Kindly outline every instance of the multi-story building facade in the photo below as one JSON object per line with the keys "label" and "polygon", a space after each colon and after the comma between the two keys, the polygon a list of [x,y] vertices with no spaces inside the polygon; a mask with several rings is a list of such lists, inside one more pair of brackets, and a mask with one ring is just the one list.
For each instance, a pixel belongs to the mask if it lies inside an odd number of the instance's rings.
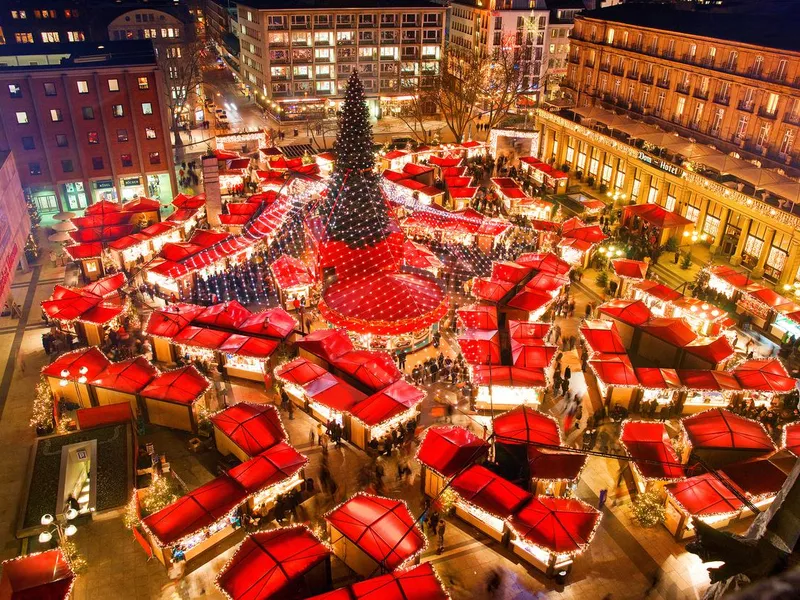
{"label": "multi-story building facade", "polygon": [[203,5],[203,11],[207,36],[208,40],[215,45],[227,62],[237,71],[239,70],[239,57],[240,47],[238,38],[237,7],[236,3],[229,0],[206,0]]}
{"label": "multi-story building facade", "polygon": [[[798,152],[794,145],[800,126],[800,47],[795,36],[787,35],[788,22],[738,14],[714,14],[677,10],[663,6],[622,5],[582,14],[576,19],[565,86],[570,88],[581,113],[582,107],[595,106],[607,109],[602,118],[609,122],[623,112],[642,122],[683,137],[685,142],[699,142],[697,153],[709,146],[740,159],[749,160],[763,182],[773,180],[781,172],[797,178]],[[592,178],[638,203],[655,202],[692,220],[696,232],[708,235],[712,251],[750,269],[753,276],[783,283],[795,281],[800,263],[800,218],[792,212],[800,197],[792,192],[793,183],[767,193],[761,184],[749,184],[724,170],[706,174],[652,157],[636,138],[578,123],[568,111],[559,116],[539,110],[543,134],[542,155]]]}
{"label": "multi-story building facade", "polygon": [[8,152],[0,152],[0,218],[0,303],[5,303],[8,298],[15,273],[18,265],[24,269],[27,265],[24,249],[31,227],[30,220],[16,165],[12,154]]}
{"label": "multi-story building facade", "polygon": [[521,70],[523,87],[528,91],[532,101],[537,101],[540,93],[555,91],[558,81],[566,72],[569,43],[569,34],[576,14],[584,9],[583,0],[454,0],[449,13],[448,40],[454,47],[480,52],[485,56],[492,56],[502,51],[512,51]]}
{"label": "multi-story building facade", "polygon": [[116,201],[145,196],[170,200],[177,189],[165,102],[164,77],[157,64],[152,44],[148,41],[121,42],[0,46],[0,93],[3,109],[0,113],[0,151],[13,151],[25,193],[37,204],[40,212],[80,211],[89,204],[105,199]]}
{"label": "multi-story building facade", "polygon": [[443,48],[446,7],[427,0],[307,0],[300,9],[275,0],[249,0],[237,2],[240,49],[240,71],[243,82],[255,93],[268,99],[271,110],[282,119],[300,119],[333,111],[345,92],[347,78],[356,68],[362,79],[372,115],[377,116],[401,108],[404,99],[430,84],[439,71]]}

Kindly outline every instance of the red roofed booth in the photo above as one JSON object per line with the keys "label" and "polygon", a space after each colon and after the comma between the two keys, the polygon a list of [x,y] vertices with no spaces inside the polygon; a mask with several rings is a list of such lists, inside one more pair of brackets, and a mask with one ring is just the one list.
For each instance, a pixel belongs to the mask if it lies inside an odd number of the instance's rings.
{"label": "red roofed booth", "polygon": [[[92,406],[91,395],[89,389],[89,382],[94,379],[109,367],[112,363],[95,347],[90,347],[62,354],[54,361],[42,369],[42,374],[47,380],[54,396],[68,400],[85,408]],[[62,386],[61,381],[70,383]]]}
{"label": "red roofed booth", "polygon": [[474,278],[471,294],[475,297],[489,302],[498,303],[509,294],[514,287],[513,283],[505,280],[481,277]]}
{"label": "red roofed booth", "polygon": [[449,596],[445,591],[431,564],[425,563],[412,568],[368,579],[359,583],[308,599],[309,600],[450,600]]}
{"label": "red roofed booth", "polygon": [[264,513],[272,509],[278,496],[300,486],[304,479],[300,472],[309,460],[286,442],[282,441],[273,445],[266,450],[234,467],[226,474],[239,483],[249,496],[248,501],[251,510]]}
{"label": "red roofed booth", "polygon": [[134,414],[139,414],[140,410],[137,401],[137,396],[159,373],[157,369],[142,356],[110,364],[106,369],[90,382],[94,389],[95,396],[99,405],[110,405],[120,403],[128,403]]}
{"label": "red roofed booth", "polygon": [[458,336],[458,344],[466,362],[473,365],[493,364],[498,365],[501,363],[500,332],[495,330],[467,329]]}
{"label": "red roofed booth", "polygon": [[488,453],[489,446],[487,442],[476,436],[465,428],[453,426],[435,426],[427,429],[418,449],[416,457],[423,467],[423,489],[428,496],[435,497],[441,492],[447,480],[484,457]]}
{"label": "red roofed booth", "polygon": [[742,417],[724,409],[715,408],[681,419],[681,425],[694,452],[700,451],[707,460],[711,457],[717,462],[732,462],[743,459],[749,456],[769,453],[775,450],[774,444],[761,423]]}
{"label": "red roofed booth", "polygon": [[70,597],[74,581],[76,576],[60,549],[56,549],[31,554],[3,561],[2,566],[2,576],[0,580],[0,600],[66,600]]}
{"label": "red roofed booth", "polygon": [[150,382],[139,394],[145,402],[149,423],[188,431],[197,432],[197,414],[200,402],[204,401],[204,396],[210,386],[210,382],[191,365],[162,373]]}
{"label": "red roofed booth", "polygon": [[350,376],[357,382],[364,385],[368,391],[380,390],[390,385],[402,377],[402,373],[398,369],[391,355],[387,352],[363,350],[351,350],[330,361],[335,368]]}
{"label": "red roofed booth", "polygon": [[548,446],[561,446],[560,430],[557,422],[550,416],[525,406],[521,406],[494,418],[493,429],[497,443],[510,444],[542,444]]}
{"label": "red roofed booth", "polygon": [[645,488],[645,481],[674,481],[685,477],[684,468],[671,443],[664,424],[660,422],[626,421],[623,426],[620,438],[624,448],[631,458],[635,473],[640,480],[636,482],[642,492]]}
{"label": "red roofed booth", "polygon": [[242,402],[229,407],[210,417],[214,427],[215,440],[217,448],[223,455],[233,454],[243,462],[261,453],[286,438],[277,409],[271,405],[259,405]]}
{"label": "red roofed booth", "polygon": [[519,256],[515,261],[519,264],[528,267],[537,271],[560,275],[565,275],[570,271],[571,265],[556,255],[550,252],[538,252],[536,253],[526,253]]}
{"label": "red roofed booth", "polygon": [[458,307],[457,314],[459,323],[462,328],[469,328],[489,330],[498,329],[498,320],[497,309],[495,306],[482,304],[470,304]]}
{"label": "red roofed booth", "polygon": [[736,366],[732,372],[743,389],[761,392],[771,395],[789,393],[797,387],[797,380],[789,376],[782,362],[776,358],[767,360],[749,360]]}
{"label": "red roofed booth", "polygon": [[352,419],[350,423],[350,441],[364,450],[372,440],[380,440],[391,434],[393,430],[399,426],[403,426],[417,418],[417,407],[425,396],[425,392],[411,385],[403,379],[400,379],[365,399],[354,407],[351,411]]}
{"label": "red roofed booth", "polygon": [[706,473],[666,485],[665,489],[667,496],[667,517],[664,526],[679,540],[693,536],[695,532],[691,522],[692,517],[697,518],[718,527],[723,527],[739,515],[744,506],[744,492],[721,471],[714,474]]}
{"label": "red roofed booth", "polygon": [[590,349],[594,352],[605,354],[626,354],[627,351],[620,336],[615,323],[607,320],[585,320],[579,330],[581,335]]}

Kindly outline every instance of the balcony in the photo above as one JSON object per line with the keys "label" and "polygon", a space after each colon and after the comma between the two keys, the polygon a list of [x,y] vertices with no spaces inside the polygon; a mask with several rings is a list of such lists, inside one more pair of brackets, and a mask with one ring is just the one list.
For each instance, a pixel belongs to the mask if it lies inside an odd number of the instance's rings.
{"label": "balcony", "polygon": [[700,58],[699,65],[708,68],[713,69],[715,64],[715,58],[713,57],[705,57],[701,59]]}
{"label": "balcony", "polygon": [[728,106],[730,103],[730,96],[728,95],[722,95],[718,94],[714,96],[714,102],[721,105]]}
{"label": "balcony", "polygon": [[740,100],[737,106],[738,110],[752,113],[754,109],[755,104],[753,100]]}
{"label": "balcony", "polygon": [[572,64],[580,64],[580,59],[579,55],[570,55],[568,58],[568,62]]}
{"label": "balcony", "polygon": [[622,77],[623,76],[625,71],[623,67],[614,67],[612,70],[612,74],[616,76]]}
{"label": "balcony", "polygon": [[610,72],[610,71],[611,68],[610,63],[605,63],[600,65],[599,70],[602,72]]}
{"label": "balcony", "polygon": [[669,60],[673,60],[675,55],[674,50],[665,50],[661,52],[660,56],[665,59]]}
{"label": "balcony", "polygon": [[295,39],[297,40],[292,40],[292,46],[295,47],[308,47],[311,45],[311,41],[307,39]]}
{"label": "balcony", "polygon": [[336,44],[338,46],[348,46],[355,45],[355,42],[356,43],[354,39],[337,39]]}
{"label": "balcony", "polygon": [[420,26],[420,23],[417,21],[403,21],[402,23],[402,27],[407,28],[415,28]]}
{"label": "balcony", "polygon": [[637,70],[635,71],[629,71],[626,76],[629,79],[634,80],[634,81],[639,79],[639,71]]}
{"label": "balcony", "polygon": [[653,84],[654,78],[655,77],[651,74],[643,74],[640,79],[641,83],[649,85]]}
{"label": "balcony", "polygon": [[656,82],[657,87],[665,89],[669,89],[670,85],[670,83],[669,79],[662,79]]}
{"label": "balcony", "polygon": [[588,68],[594,68],[595,64],[595,61],[593,60],[587,60],[585,63],[585,67]]}
{"label": "balcony", "polygon": [[268,30],[271,31],[285,30],[288,29],[287,25],[284,23],[269,23],[267,27]]}
{"label": "balcony", "polygon": [[800,125],[800,114],[785,113],[783,119],[784,122],[795,125]]}
{"label": "balcony", "polygon": [[315,38],[314,42],[314,46],[317,47],[328,47],[332,46],[332,43],[330,39],[324,39],[316,40]]}
{"label": "balcony", "polygon": [[364,29],[375,28],[377,24],[373,21],[367,22],[363,22],[359,21],[358,26],[360,29]]}
{"label": "balcony", "polygon": [[695,91],[694,89],[693,97],[703,100],[708,100],[709,96],[709,92],[708,90],[696,89]]}
{"label": "balcony", "polygon": [[299,23],[292,23],[290,28],[294,30],[311,29],[311,24],[310,20],[305,22]]}
{"label": "balcony", "polygon": [[732,62],[734,63],[728,63],[722,66],[722,70],[728,73],[736,73],[738,64],[737,62]]}
{"label": "balcony", "polygon": [[758,116],[764,118],[774,120],[777,118],[777,110],[770,111],[764,107],[760,107],[758,110]]}
{"label": "balcony", "polygon": [[636,43],[631,43],[628,45],[628,49],[634,52],[641,52],[642,50],[642,44],[643,43],[640,42]]}
{"label": "balcony", "polygon": [[690,53],[684,53],[681,57],[680,61],[689,64],[694,64],[696,60],[696,55],[694,55]]}
{"label": "balcony", "polygon": [[781,71],[776,70],[770,73],[767,77],[770,81],[778,83],[785,83],[786,79],[786,73],[785,69]]}

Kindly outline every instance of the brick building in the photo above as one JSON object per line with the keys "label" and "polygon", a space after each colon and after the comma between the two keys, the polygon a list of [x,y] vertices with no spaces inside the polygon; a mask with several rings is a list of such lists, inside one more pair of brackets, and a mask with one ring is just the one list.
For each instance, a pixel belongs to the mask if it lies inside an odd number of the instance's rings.
{"label": "brick building", "polygon": [[116,201],[142,196],[171,199],[177,188],[168,126],[163,75],[157,66],[152,44],[148,41],[0,46],[0,151],[13,151],[25,192],[44,213],[66,210],[79,212],[89,204],[105,199]]}

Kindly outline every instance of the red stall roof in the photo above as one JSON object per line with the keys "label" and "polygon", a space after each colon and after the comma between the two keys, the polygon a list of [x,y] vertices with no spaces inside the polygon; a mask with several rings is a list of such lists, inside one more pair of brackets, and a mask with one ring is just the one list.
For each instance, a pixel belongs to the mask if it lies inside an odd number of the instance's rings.
{"label": "red stall roof", "polygon": [[101,302],[102,298],[97,295],[89,293],[84,290],[67,288],[56,284],[51,299],[41,302],[42,308],[50,319],[66,321],[70,321],[78,319]]}
{"label": "red stall roof", "polygon": [[525,285],[525,289],[529,291],[540,292],[554,292],[566,285],[570,283],[569,277],[546,272],[539,272]]}
{"label": "red stall roof", "polygon": [[750,284],[745,288],[745,292],[750,296],[770,308],[775,309],[780,306],[791,302],[771,289],[758,284]]}
{"label": "red stall roof", "polygon": [[400,379],[387,387],[367,398],[355,406],[351,412],[352,416],[371,427],[382,423],[412,408],[421,402],[425,396],[425,392]]}
{"label": "red stall roof", "polygon": [[687,345],[684,349],[687,353],[694,355],[713,365],[717,365],[727,359],[734,355],[735,351],[725,335],[713,339],[709,338],[699,338]]}
{"label": "red stall roof", "polygon": [[681,293],[663,284],[648,280],[644,280],[636,284],[635,287],[643,292],[664,302],[673,302],[684,297]]}
{"label": "red stall roof", "polygon": [[445,477],[451,477],[487,453],[489,444],[465,428],[453,426],[436,426],[427,429],[418,449],[416,457],[422,464]]}
{"label": "red stall roof", "polygon": [[64,247],[64,249],[70,256],[74,260],[80,260],[100,257],[102,254],[102,244],[99,242],[91,242],[89,243],[76,244]]}
{"label": "red stall roof", "polygon": [[446,158],[435,156],[431,156],[429,159],[429,163],[443,168],[448,168],[455,167],[459,166],[462,161],[461,157],[451,158]]}
{"label": "red stall roof", "polygon": [[624,423],[620,438],[624,448],[643,478],[647,480],[674,480],[681,479],[685,476],[684,469],[671,443],[665,427],[663,423],[656,422],[628,421]]}
{"label": "red stall roof", "polygon": [[97,295],[105,298],[113,294],[125,285],[126,279],[124,273],[120,272],[100,279],[83,287],[82,290],[91,294]]}
{"label": "red stall roof", "polygon": [[538,252],[536,253],[524,253],[517,258],[516,262],[522,265],[542,272],[563,275],[569,272],[571,265],[556,255],[550,252]]}
{"label": "red stall roof", "polygon": [[341,329],[319,329],[310,333],[296,342],[298,346],[330,362],[336,358],[354,349],[353,345],[345,330]]}
{"label": "red stall roof", "polygon": [[529,543],[551,553],[577,553],[583,551],[590,543],[596,530],[601,515],[596,509],[577,499],[540,496],[535,498],[507,521],[516,534]]}
{"label": "red stall roof", "polygon": [[556,420],[550,416],[525,406],[520,406],[494,419],[493,429],[498,442],[516,444],[521,443],[542,444],[552,446],[561,446],[561,438],[559,426]]}
{"label": "red stall roof", "polygon": [[248,494],[255,494],[272,486],[288,479],[298,472],[308,461],[306,457],[298,452],[290,445],[285,442],[279,442],[263,452],[229,470],[228,475],[235,480],[245,489]]}
{"label": "red stall roof", "polygon": [[504,519],[509,517],[519,510],[519,508],[531,499],[532,495],[482,466],[478,465],[473,465],[455,477],[451,483],[451,488],[465,501],[499,518]]}
{"label": "red stall roof", "polygon": [[283,254],[269,266],[280,289],[285,289],[298,286],[309,285],[314,284],[314,279],[308,266],[298,259],[289,255]]}
{"label": "red stall roof", "polygon": [[472,369],[473,377],[473,383],[477,385],[492,385],[514,387],[524,387],[541,388],[546,387],[547,383],[544,371],[543,369],[508,366],[484,365],[473,365]]}
{"label": "red stall roof", "polygon": [[28,555],[4,561],[2,565],[2,577],[0,581],[0,595],[5,600],[65,600],[70,596],[73,584],[76,576],[60,549],[55,549]]}
{"label": "red stall roof", "polygon": [[495,364],[499,365],[501,361],[500,352],[500,338],[499,331],[493,330],[467,329],[458,336],[457,341],[463,355],[466,361],[471,364]]}
{"label": "red stall roof", "polygon": [[248,536],[220,572],[216,579],[217,586],[232,600],[267,600],[294,596],[301,584],[303,575],[328,558],[330,552],[329,548],[317,539],[307,527],[297,526],[258,532]]}
{"label": "red stall roof", "polygon": [[531,272],[530,268],[511,261],[495,261],[492,265],[491,279],[498,279],[514,283],[518,283],[523,279]]}
{"label": "red stall roof", "polygon": [[358,390],[329,373],[327,373],[303,386],[305,394],[312,400],[329,408],[337,412],[348,412],[352,410],[354,406],[363,401],[367,396]]}
{"label": "red stall roof", "polygon": [[609,236],[606,236],[598,225],[590,225],[592,226],[587,226],[575,228],[563,233],[563,237],[571,239],[578,240],[591,244],[595,244],[604,241]]}
{"label": "red stall roof", "polygon": [[748,497],[757,498],[775,495],[780,491],[787,479],[787,474],[767,458],[762,458],[728,465],[721,469],[722,473],[743,490]]}
{"label": "red stall roof", "polygon": [[219,350],[231,335],[231,333],[224,331],[191,325],[189,325],[172,338],[173,342],[189,346],[200,347],[215,350]]}
{"label": "red stall roof", "polygon": [[161,547],[177,545],[184,538],[193,534],[225,517],[244,501],[247,495],[241,485],[226,474],[216,478],[194,490],[161,510],[143,519],[142,524],[154,536]]}
{"label": "red stall roof", "polygon": [[731,486],[743,495],[742,491],[722,473],[717,474],[724,479],[725,484],[712,474],[707,473],[669,484],[665,488],[666,492],[675,499],[688,515],[701,517],[705,515],[730,514],[738,512],[745,504],[730,490]]}
{"label": "red stall roof", "polygon": [[504,280],[481,277],[476,277],[473,282],[472,293],[475,297],[492,302],[498,302],[510,292],[513,288],[514,284]]}
{"label": "red stall roof", "polygon": [[639,326],[648,321],[651,317],[651,313],[649,309],[642,301],[638,300],[614,299],[599,306],[598,311],[629,325],[634,326]]}
{"label": "red stall roof", "polygon": [[230,301],[210,306],[194,318],[193,323],[210,326],[222,329],[237,329],[239,325],[245,321],[252,313],[237,301]]}
{"label": "red stall roof", "polygon": [[371,558],[388,569],[393,570],[419,554],[426,546],[425,536],[414,523],[414,519],[403,501],[361,493],[359,493],[324,516],[327,521]]}
{"label": "red stall roof", "polygon": [[687,322],[679,318],[653,318],[640,326],[641,330],[669,344],[679,348],[683,348],[692,342],[697,339],[698,335],[692,329]]}
{"label": "red stall roof", "polygon": [[460,325],[464,327],[489,330],[498,328],[498,322],[497,309],[494,305],[473,304],[458,307],[457,313]]}
{"label": "red stall roof", "polygon": [[737,391],[741,389],[735,377],[730,373],[721,371],[701,370],[693,370],[684,369],[676,371],[682,385],[688,389],[697,390],[724,391]]}
{"label": "red stall roof", "polygon": [[558,350],[557,346],[545,345],[543,340],[534,338],[523,338],[519,340],[512,338],[510,343],[513,363],[514,367],[537,368],[544,368],[549,366]]}
{"label": "red stall roof", "polygon": [[638,380],[631,364],[630,360],[627,355],[615,354],[613,355],[597,355],[603,358],[590,360],[589,364],[600,381],[606,385],[611,386],[616,386],[629,387],[638,385]]}
{"label": "red stall roof", "polygon": [[624,209],[626,215],[635,215],[655,226],[659,228],[670,228],[685,225],[690,225],[692,221],[676,213],[667,210],[658,204],[645,204],[626,206]]}
{"label": "red stall roof", "polygon": [[616,275],[632,279],[641,280],[645,278],[648,268],[648,264],[643,261],[632,260],[628,259],[614,259],[611,262],[613,268]]}
{"label": "red stall roof", "polygon": [[345,588],[340,589],[310,598],[307,600],[449,600],[449,595],[445,592],[439,579],[430,563],[424,563],[411,569],[399,571],[385,575],[369,579]]}
{"label": "red stall roof", "polygon": [[659,389],[677,389],[683,387],[678,374],[674,369],[651,368],[647,367],[645,368],[635,368],[635,372],[640,385],[644,388]]}
{"label": "red stall roof", "polygon": [[532,338],[535,339],[543,339],[548,335],[551,326],[547,323],[530,321],[508,320],[508,327],[511,340],[524,340]]}
{"label": "red stall roof", "polygon": [[707,271],[712,275],[724,280],[725,282],[734,287],[740,289],[745,288],[753,282],[748,273],[741,273],[729,266],[725,265],[715,265],[708,268]]}
{"label": "red stall roof", "polygon": [[85,368],[86,372],[83,374],[90,382],[111,365],[111,363],[103,353],[96,347],[89,347],[70,352],[62,355],[53,362],[46,366],[42,370],[42,374],[48,376],[62,378],[62,371],[69,371],[69,373],[65,378],[72,381],[76,380],[82,375],[81,370]]}
{"label": "red stall roof", "polygon": [[507,304],[508,307],[515,308],[530,312],[536,311],[547,305],[555,299],[551,292],[532,290],[526,287],[525,289],[514,296]]}
{"label": "red stall roof", "polygon": [[255,334],[278,339],[283,339],[290,335],[297,326],[297,322],[288,312],[281,308],[273,308],[260,312],[254,313],[238,325],[237,330],[242,333],[246,333]]}
{"label": "red stall roof", "polygon": [[297,358],[278,367],[275,371],[276,376],[292,383],[302,386],[319,377],[328,371],[304,358]]}
{"label": "red stall roof", "polygon": [[181,404],[191,404],[198,400],[210,387],[210,382],[191,365],[165,372],[158,376],[146,387],[140,393],[143,397],[156,399]]}
{"label": "red stall roof", "polygon": [[217,413],[211,417],[212,424],[248,455],[254,457],[286,438],[277,409],[271,405],[259,405],[247,403],[238,403]]}
{"label": "red stall roof", "polygon": [[352,376],[372,390],[380,390],[399,380],[403,376],[388,352],[363,350],[353,350],[343,354],[332,361],[333,365]]}
{"label": "red stall roof", "polygon": [[559,451],[546,448],[538,448],[530,445],[527,449],[530,474],[531,479],[546,481],[574,481],[579,477],[586,463],[587,455],[576,452]]}
{"label": "red stall roof", "polygon": [[149,319],[145,330],[147,334],[154,335],[159,337],[170,338],[174,337],[190,324],[193,319],[205,309],[203,307],[187,304],[174,304],[161,310],[157,310],[152,313]]}
{"label": "red stall roof", "polygon": [[686,432],[692,446],[696,449],[722,449],[753,450],[767,452],[771,452],[775,449],[772,441],[763,426],[759,422],[744,418],[724,409],[715,408],[682,419],[681,424]]}
{"label": "red stall roof", "polygon": [[789,376],[782,362],[777,359],[768,359],[766,360],[749,360],[737,366],[732,372],[741,385],[743,389],[782,393],[789,392],[796,388],[797,380]]}
{"label": "red stall roof", "polygon": [[78,423],[78,428],[82,430],[106,426],[112,424],[128,422],[133,420],[133,414],[131,408],[131,404],[127,402],[123,402],[93,407],[77,409],[75,412],[76,419]]}
{"label": "red stall roof", "polygon": [[795,455],[800,457],[800,422],[794,422],[784,426],[783,435],[782,447],[787,449]]}
{"label": "red stall roof", "polygon": [[134,394],[138,393],[160,373],[153,365],[143,357],[138,357],[110,364],[104,371],[91,381],[93,385],[125,393]]}
{"label": "red stall roof", "polygon": [[101,304],[90,309],[81,315],[78,320],[85,323],[106,324],[124,312],[125,308],[124,306]]}
{"label": "red stall roof", "polygon": [[606,354],[626,354],[626,350],[615,323],[607,320],[588,320],[583,322],[580,331],[590,349],[595,352]]}

